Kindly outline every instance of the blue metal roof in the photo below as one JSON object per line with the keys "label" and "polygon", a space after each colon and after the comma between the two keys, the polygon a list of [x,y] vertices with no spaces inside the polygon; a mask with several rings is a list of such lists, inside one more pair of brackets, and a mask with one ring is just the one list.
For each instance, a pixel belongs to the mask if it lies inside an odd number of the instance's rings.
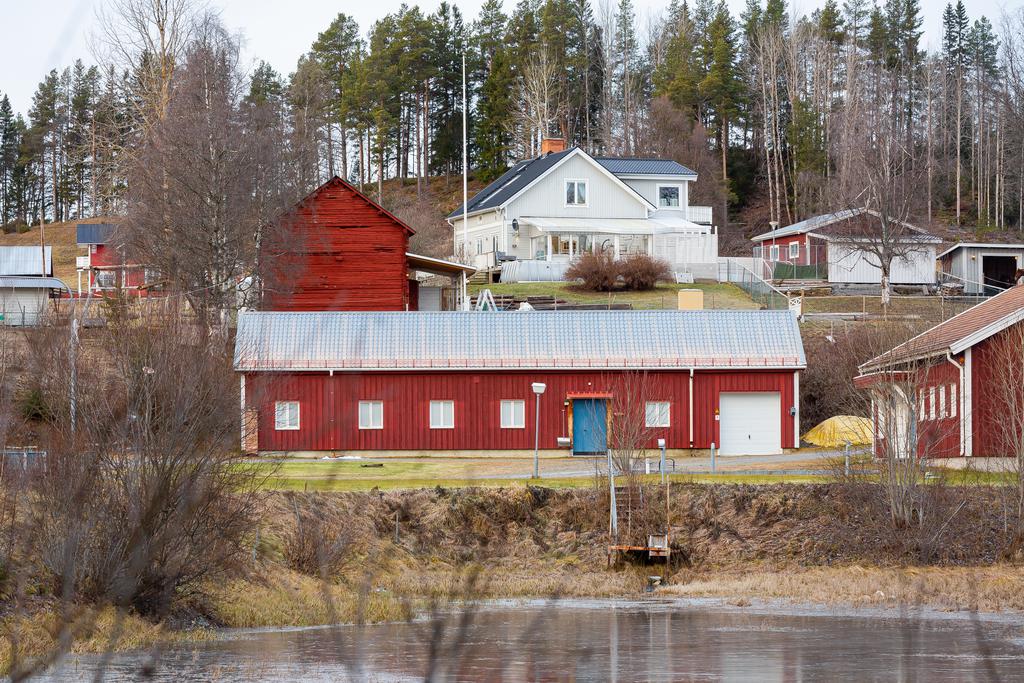
{"label": "blue metal roof", "polygon": [[[0,276],[35,276],[52,275],[52,248],[48,245],[43,249],[38,246],[1,246],[0,251]],[[43,272],[43,263],[45,253],[45,272]]]}
{"label": "blue metal roof", "polygon": [[247,312],[239,315],[234,362],[237,371],[329,370],[441,370],[580,369],[801,368],[806,364],[797,321],[790,311],[749,311],[733,310],[661,311],[413,312]]}
{"label": "blue metal roof", "polygon": [[616,175],[646,175],[669,176],[691,176],[696,177],[696,172],[673,160],[654,158],[606,157],[595,157],[595,160],[610,172]]}
{"label": "blue metal roof", "polygon": [[88,224],[77,224],[76,229],[76,240],[78,245],[104,244],[108,243],[115,229],[115,224],[99,223],[92,223]]}

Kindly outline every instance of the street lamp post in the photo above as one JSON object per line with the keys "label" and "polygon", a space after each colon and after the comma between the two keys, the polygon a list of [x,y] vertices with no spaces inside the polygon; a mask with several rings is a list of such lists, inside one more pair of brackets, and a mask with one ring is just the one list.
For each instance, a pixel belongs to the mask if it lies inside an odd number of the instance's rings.
{"label": "street lamp post", "polygon": [[546,389],[545,383],[532,383],[532,389],[536,396],[535,409],[535,446],[534,469],[533,478],[539,478],[539,427],[540,415],[539,411],[540,405],[540,398]]}

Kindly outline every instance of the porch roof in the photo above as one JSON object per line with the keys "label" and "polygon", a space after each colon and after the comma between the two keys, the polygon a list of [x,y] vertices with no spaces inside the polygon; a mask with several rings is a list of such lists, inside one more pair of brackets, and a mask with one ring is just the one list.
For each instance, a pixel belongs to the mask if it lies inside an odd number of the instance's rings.
{"label": "porch roof", "polygon": [[526,217],[518,219],[522,225],[531,226],[544,233],[602,234],[635,235],[670,234],[677,233],[707,234],[711,231],[708,227],[678,218],[650,218],[646,219],[608,218],[527,217]]}

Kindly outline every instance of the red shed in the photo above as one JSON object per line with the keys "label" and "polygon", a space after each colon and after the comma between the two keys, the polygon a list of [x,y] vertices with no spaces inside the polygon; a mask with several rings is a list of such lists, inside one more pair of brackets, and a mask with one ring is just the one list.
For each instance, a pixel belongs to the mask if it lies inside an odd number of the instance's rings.
{"label": "red shed", "polygon": [[919,457],[1014,456],[1024,432],[1024,285],[1018,285],[961,313],[862,365],[855,384],[872,392],[876,453],[883,456],[890,441],[896,452],[915,450]]}
{"label": "red shed", "polygon": [[[602,453],[631,434],[637,448],[653,448],[662,437],[671,450],[706,449],[714,443],[724,454],[777,453],[796,446],[799,430],[799,370],[806,366],[797,323],[788,311],[535,311],[527,312],[311,313],[245,313],[239,316],[234,368],[241,373],[246,449],[263,452],[429,452],[512,453],[532,450],[538,425],[540,449],[581,454]],[[533,384],[543,384],[538,413]]]}
{"label": "red shed", "polygon": [[278,229],[266,236],[264,258],[268,265],[264,280],[263,310],[312,311],[395,311],[417,310],[420,300],[417,272],[447,276],[457,280],[459,299],[464,292],[464,275],[475,271],[471,266],[409,254],[408,247],[413,229],[350,184],[336,176],[307,196],[279,221]]}
{"label": "red shed", "polygon": [[78,246],[86,248],[86,255],[77,257],[78,289],[79,296],[83,293],[83,275],[85,280],[85,289],[101,296],[118,290],[140,296],[150,296],[160,293],[160,284],[161,278],[157,270],[140,263],[134,263],[126,259],[122,249],[117,246],[113,236],[118,226],[110,223],[84,223],[76,225],[76,241]]}

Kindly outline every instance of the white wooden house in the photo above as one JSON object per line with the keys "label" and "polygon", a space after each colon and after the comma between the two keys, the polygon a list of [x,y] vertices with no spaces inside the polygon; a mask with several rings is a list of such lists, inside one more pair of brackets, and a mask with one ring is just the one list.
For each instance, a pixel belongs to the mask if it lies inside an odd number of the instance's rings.
{"label": "white wooden house", "polygon": [[962,288],[965,294],[976,295],[995,295],[1015,284],[1018,271],[1024,267],[1024,244],[965,243],[961,242],[952,246],[938,255],[940,274],[944,282]]}
{"label": "white wooden house", "polygon": [[454,234],[455,249],[479,269],[507,264],[501,279],[560,279],[571,261],[582,252],[610,251],[619,258],[634,253],[644,253],[667,260],[676,271],[688,272],[698,277],[714,277],[717,272],[718,246],[710,208],[689,206],[689,185],[697,179],[696,173],[672,160],[593,156],[578,148],[563,149],[561,141],[545,140],[543,156],[520,162],[469,200],[465,218],[461,206],[447,217]]}

